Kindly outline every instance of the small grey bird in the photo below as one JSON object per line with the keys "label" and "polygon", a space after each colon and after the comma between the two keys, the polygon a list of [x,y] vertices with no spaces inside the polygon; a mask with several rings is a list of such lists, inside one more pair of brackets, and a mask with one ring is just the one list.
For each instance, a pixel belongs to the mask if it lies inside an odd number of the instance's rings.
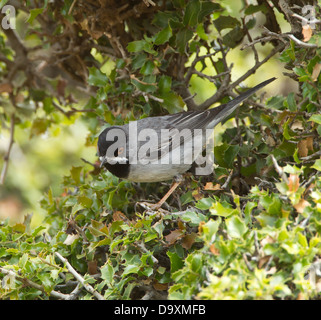
{"label": "small grey bird", "polygon": [[[150,117],[145,118],[120,126],[114,126],[104,129],[99,136],[98,143],[98,153],[101,164],[115,176],[136,182],[157,182],[169,180],[184,173],[189,170],[195,160],[202,154],[202,150],[206,142],[205,138],[205,131],[210,130],[213,132],[214,127],[230,115],[242,102],[253,94],[258,90],[275,80],[275,78],[271,78],[248,90],[226,104],[221,105],[215,108],[204,111],[197,111],[183,112],[170,115]],[[197,133],[202,133],[202,140],[195,139]]]}

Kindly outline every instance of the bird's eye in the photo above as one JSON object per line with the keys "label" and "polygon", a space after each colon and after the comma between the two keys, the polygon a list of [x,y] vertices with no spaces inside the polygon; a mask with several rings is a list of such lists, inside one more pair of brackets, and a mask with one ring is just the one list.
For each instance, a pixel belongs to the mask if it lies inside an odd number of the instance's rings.
{"label": "bird's eye", "polygon": [[118,155],[120,155],[124,152],[124,148],[122,147],[121,146],[118,150]]}

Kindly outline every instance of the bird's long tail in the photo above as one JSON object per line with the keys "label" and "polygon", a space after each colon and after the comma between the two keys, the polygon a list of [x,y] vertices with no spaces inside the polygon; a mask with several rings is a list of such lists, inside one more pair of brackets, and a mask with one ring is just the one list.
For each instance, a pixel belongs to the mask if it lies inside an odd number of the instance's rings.
{"label": "bird's long tail", "polygon": [[273,77],[261,83],[241,94],[237,97],[231,101],[226,104],[221,105],[218,107],[211,109],[211,112],[213,112],[212,117],[214,118],[212,122],[210,123],[208,127],[212,127],[213,128],[219,123],[227,117],[245,100],[252,95],[257,91],[262,88],[276,79],[277,78]]}

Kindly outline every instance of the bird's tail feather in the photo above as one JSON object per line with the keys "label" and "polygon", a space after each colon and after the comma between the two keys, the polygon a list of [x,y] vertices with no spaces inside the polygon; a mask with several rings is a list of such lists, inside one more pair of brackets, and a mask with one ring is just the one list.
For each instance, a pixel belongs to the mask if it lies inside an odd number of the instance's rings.
{"label": "bird's tail feather", "polygon": [[214,119],[209,126],[214,128],[216,125],[230,115],[239,105],[241,103],[256,92],[257,91],[262,88],[276,79],[277,78],[273,77],[261,83],[241,94],[237,97],[231,101],[226,104],[220,106],[210,110],[216,113]]}

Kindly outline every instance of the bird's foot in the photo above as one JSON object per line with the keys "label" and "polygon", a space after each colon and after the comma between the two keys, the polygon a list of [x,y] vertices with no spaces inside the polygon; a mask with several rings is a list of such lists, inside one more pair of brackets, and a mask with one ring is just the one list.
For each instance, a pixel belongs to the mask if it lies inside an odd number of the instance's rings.
{"label": "bird's foot", "polygon": [[147,214],[153,214],[158,213],[162,214],[166,214],[169,212],[166,210],[161,208],[161,207],[163,203],[159,203],[159,202],[155,204],[154,203],[144,202],[136,202],[143,208],[144,208]]}

